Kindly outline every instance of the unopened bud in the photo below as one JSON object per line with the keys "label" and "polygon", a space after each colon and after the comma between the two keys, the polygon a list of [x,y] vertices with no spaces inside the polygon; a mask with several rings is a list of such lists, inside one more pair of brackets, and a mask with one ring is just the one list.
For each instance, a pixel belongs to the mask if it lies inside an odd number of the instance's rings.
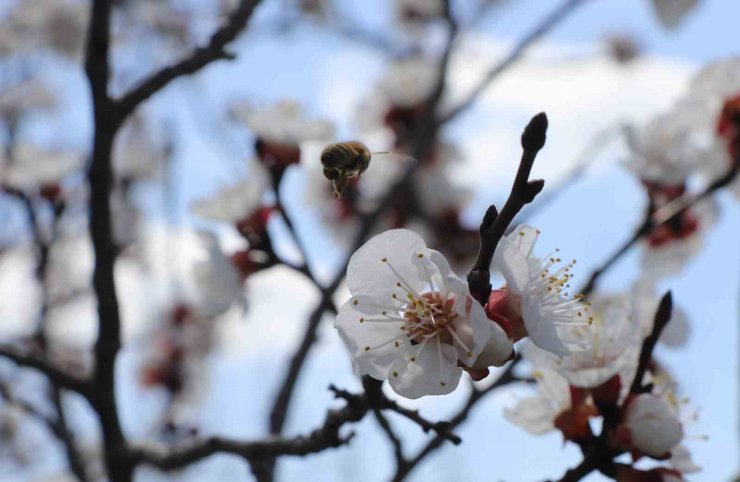
{"label": "unopened bud", "polygon": [[532,118],[528,125],[525,128],[521,138],[521,142],[522,146],[525,151],[539,151],[544,146],[546,139],[546,133],[548,126],[548,120],[545,113],[541,112]]}

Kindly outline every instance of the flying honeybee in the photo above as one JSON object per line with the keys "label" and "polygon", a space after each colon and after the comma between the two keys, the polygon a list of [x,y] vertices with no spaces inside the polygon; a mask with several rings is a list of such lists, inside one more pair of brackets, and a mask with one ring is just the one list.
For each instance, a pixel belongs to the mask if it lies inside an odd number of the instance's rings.
{"label": "flying honeybee", "polygon": [[[368,169],[372,155],[377,154],[391,154],[387,152],[379,152],[371,153],[366,145],[357,141],[349,141],[330,144],[325,147],[321,154],[321,162],[323,166],[323,175],[332,182],[335,194],[340,198],[344,188],[349,180],[357,178]],[[412,159],[411,157],[400,155],[400,159]]]}

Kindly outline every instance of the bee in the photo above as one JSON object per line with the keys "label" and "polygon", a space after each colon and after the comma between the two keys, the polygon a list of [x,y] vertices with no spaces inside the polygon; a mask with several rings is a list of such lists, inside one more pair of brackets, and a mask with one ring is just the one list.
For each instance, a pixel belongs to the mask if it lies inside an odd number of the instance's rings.
{"label": "bee", "polygon": [[340,197],[345,186],[350,179],[358,178],[369,166],[372,154],[366,145],[357,141],[349,141],[331,144],[325,147],[321,154],[321,162],[323,166],[323,175],[332,182],[335,194]]}
{"label": "bee", "polygon": [[348,141],[331,144],[325,147],[321,154],[321,160],[324,176],[332,182],[335,194],[340,198],[343,190],[349,180],[359,178],[361,174],[367,170],[372,156],[378,154],[391,155],[390,159],[416,162],[413,157],[387,152],[371,152],[365,144],[357,141]]}

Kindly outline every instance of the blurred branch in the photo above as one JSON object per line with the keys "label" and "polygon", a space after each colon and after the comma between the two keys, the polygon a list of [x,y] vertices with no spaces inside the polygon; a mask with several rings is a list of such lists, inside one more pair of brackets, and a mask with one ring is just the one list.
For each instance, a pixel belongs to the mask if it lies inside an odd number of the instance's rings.
{"label": "blurred branch", "polygon": [[12,347],[6,346],[0,346],[0,356],[8,359],[20,367],[31,368],[36,370],[43,374],[52,382],[64,388],[68,389],[77,393],[88,399],[92,396],[92,388],[89,381],[77,377],[67,373],[54,366],[44,359],[38,358],[32,355],[25,354]]}
{"label": "blurred branch", "polygon": [[374,409],[373,413],[377,422],[381,429],[388,439],[393,448],[394,456],[397,465],[403,464],[406,460],[404,456],[402,442],[394,431],[387,417],[378,409]]}
{"label": "blurred branch", "polygon": [[[387,409],[402,413],[394,402],[387,400],[381,407],[377,407],[374,400],[364,394],[355,394],[330,386],[335,396],[345,401],[345,406],[339,409],[329,410],[323,424],[308,435],[289,438],[272,436],[264,440],[247,442],[217,437],[213,437],[199,441],[187,447],[177,448],[168,451],[156,448],[130,447],[125,455],[135,463],[144,463],[165,470],[173,470],[181,468],[218,453],[234,454],[243,458],[252,465],[263,464],[265,460],[273,459],[280,456],[291,455],[303,456],[348,443],[354,434],[344,436],[339,432],[345,424],[360,421],[370,410]],[[415,421],[430,426],[437,425],[416,416]],[[448,439],[452,435],[445,432],[437,436]]]}
{"label": "blurred branch", "polygon": [[485,307],[491,290],[490,283],[490,267],[496,247],[514,218],[525,205],[531,202],[544,187],[544,180],[529,180],[530,173],[535,159],[538,153],[545,145],[548,122],[545,112],[534,116],[525,128],[521,138],[523,153],[509,196],[500,214],[493,204],[489,207],[480,226],[480,245],[477,259],[467,278],[471,294]]}
{"label": "blurred branch", "polygon": [[631,237],[624,242],[621,247],[593,272],[580,292],[585,295],[589,295],[595,288],[601,276],[607,271],[625,254],[645,236],[649,234],[655,227],[670,222],[701,201],[707,198],[720,189],[729,185],[737,176],[740,169],[740,163],[737,159],[727,172],[713,181],[701,191],[693,196],[687,195],[677,199],[656,210],[652,205],[648,205],[646,212],[640,225],[636,228]]}
{"label": "blurred branch", "polygon": [[639,394],[646,391],[642,384],[643,379],[651,359],[653,351],[662,331],[671,319],[673,302],[672,299],[672,294],[669,290],[661,299],[655,316],[653,326],[651,332],[644,340],[641,349],[638,366],[629,392],[635,394]]}
{"label": "blurred branch", "polygon": [[479,83],[460,104],[442,117],[442,122],[447,122],[472,106],[494,80],[520,59],[524,53],[530,46],[557,26],[579,7],[591,0],[566,0],[537,24],[537,26],[516,44],[504,59],[491,68]]}
{"label": "blurred branch", "polygon": [[181,76],[189,75],[197,72],[212,62],[222,59],[233,59],[234,55],[226,50],[226,46],[236,38],[246,26],[254,10],[261,0],[241,0],[228,19],[211,37],[207,45],[196,49],[183,59],[153,74],[134,87],[118,101],[118,115],[124,118],[134,111],[137,106]]}
{"label": "blurred branch", "polygon": [[[517,356],[505,369],[496,381],[488,387],[482,390],[477,390],[474,385],[464,405],[450,420],[447,424],[449,430],[453,430],[462,424],[468,417],[475,405],[499,388],[518,381],[513,372],[515,368],[522,359]],[[401,464],[397,464],[396,471],[392,479],[393,482],[400,482],[406,478],[410,473],[414,469],[426,458],[443,444],[444,438],[438,434],[423,447],[415,456]]]}

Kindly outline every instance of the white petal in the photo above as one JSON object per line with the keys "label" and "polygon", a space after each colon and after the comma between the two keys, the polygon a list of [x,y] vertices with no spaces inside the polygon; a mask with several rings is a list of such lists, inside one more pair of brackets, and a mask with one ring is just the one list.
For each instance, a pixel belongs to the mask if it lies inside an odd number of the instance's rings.
{"label": "white petal", "polygon": [[401,283],[406,289],[418,290],[425,285],[419,278],[417,266],[413,263],[412,258],[425,248],[425,244],[421,237],[409,230],[401,229],[387,231],[373,237],[352,255],[348,266],[346,283],[349,290],[353,295],[368,295],[384,303],[392,302],[391,294],[396,294],[400,299],[405,300],[406,294],[402,288],[397,287],[397,283]]}
{"label": "white petal", "polygon": [[487,343],[475,361],[474,368],[483,368],[493,366],[502,366],[510,358],[513,349],[513,345],[502,328],[496,323],[486,320],[488,324],[489,335],[490,337]]}
{"label": "white petal", "polygon": [[557,414],[548,400],[542,397],[532,397],[520,400],[514,408],[505,410],[503,415],[511,422],[520,426],[532,434],[539,435],[546,433],[555,429],[554,424],[554,420]]}
{"label": "white petal", "polygon": [[427,395],[442,395],[454,391],[458,384],[463,370],[457,366],[457,352],[453,346],[439,343],[435,338],[426,344],[419,354],[415,356],[415,361],[399,360],[392,367],[389,379],[390,385],[395,392],[404,397],[414,399]]}
{"label": "white petal", "polygon": [[650,394],[640,394],[628,406],[626,420],[626,424],[630,431],[632,444],[641,451],[653,457],[659,457],[668,453],[683,439],[683,429],[669,404],[662,399]]}
{"label": "white petal", "polygon": [[[366,374],[381,380],[387,378],[389,369],[398,358],[402,359],[410,349],[410,343],[401,344],[405,341],[404,336],[398,339],[400,347],[396,347],[395,342],[385,343],[404,334],[400,329],[404,323],[391,320],[387,321],[369,321],[364,318],[383,319],[380,308],[373,315],[367,314],[368,308],[361,311],[356,310],[361,301],[368,303],[367,297],[354,297],[345,303],[341,308],[335,320],[335,326],[338,330],[341,338],[352,356],[356,374],[361,375]],[[371,347],[370,351],[365,349]],[[356,300],[359,304],[355,305]]]}
{"label": "white petal", "polygon": [[675,469],[683,473],[690,473],[700,471],[701,467],[695,464],[692,459],[689,450],[684,445],[680,444],[671,450],[671,454],[670,463]]}
{"label": "white petal", "polygon": [[531,275],[528,259],[524,253],[511,241],[509,236],[500,240],[494,255],[493,264],[494,268],[500,271],[504,277],[510,291],[515,294],[521,296],[528,288],[531,282]]}
{"label": "white petal", "polygon": [[554,324],[550,321],[542,318],[542,314],[537,303],[525,297],[522,301],[522,315],[526,329],[532,342],[541,348],[561,357],[565,356],[570,353],[559,337],[558,333]]}

